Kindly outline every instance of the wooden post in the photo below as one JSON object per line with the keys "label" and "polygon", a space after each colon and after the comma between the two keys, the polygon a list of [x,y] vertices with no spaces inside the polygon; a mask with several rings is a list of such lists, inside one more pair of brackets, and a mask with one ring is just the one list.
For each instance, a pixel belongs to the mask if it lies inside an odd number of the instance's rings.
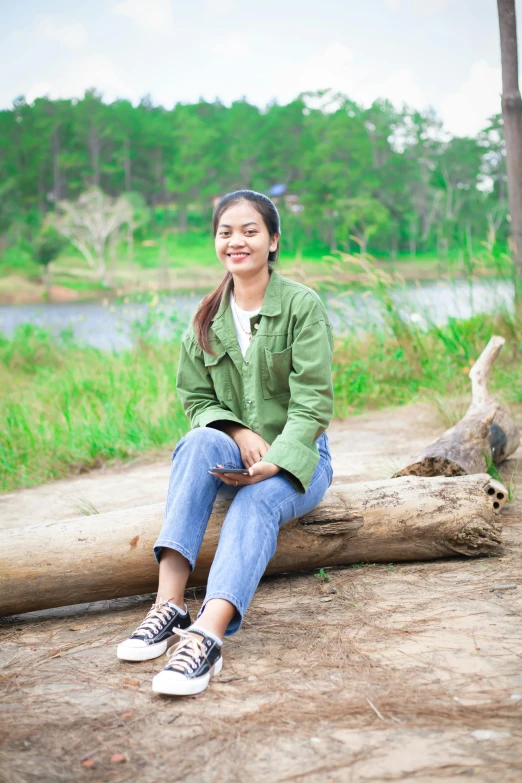
{"label": "wooden post", "polygon": [[503,133],[506,146],[506,158],[509,208],[511,221],[510,226],[513,260],[515,267],[515,280],[517,311],[522,314],[522,103],[518,78],[518,60],[515,0],[497,0],[499,24],[502,72],[502,101]]}

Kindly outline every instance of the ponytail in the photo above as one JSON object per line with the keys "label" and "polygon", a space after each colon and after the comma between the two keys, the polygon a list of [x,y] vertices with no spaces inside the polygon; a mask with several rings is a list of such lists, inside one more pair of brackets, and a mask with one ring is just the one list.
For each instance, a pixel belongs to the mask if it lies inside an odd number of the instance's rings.
{"label": "ponytail", "polygon": [[212,320],[218,312],[226,285],[232,276],[231,272],[227,271],[225,276],[217,288],[203,298],[192,320],[197,342],[204,352],[215,355],[211,349],[208,338],[208,332]]}

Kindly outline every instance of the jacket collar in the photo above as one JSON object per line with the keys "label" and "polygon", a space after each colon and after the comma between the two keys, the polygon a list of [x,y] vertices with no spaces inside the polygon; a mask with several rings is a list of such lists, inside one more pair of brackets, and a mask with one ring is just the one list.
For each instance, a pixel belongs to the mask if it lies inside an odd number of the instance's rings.
{"label": "jacket collar", "polygon": [[[263,303],[258,315],[274,316],[279,315],[282,310],[281,304],[282,288],[281,276],[276,271],[272,269],[270,273],[270,278],[265,293]],[[220,306],[213,320],[214,321],[221,319],[230,305],[230,291],[233,285],[233,279],[231,276],[224,289],[221,301]]]}

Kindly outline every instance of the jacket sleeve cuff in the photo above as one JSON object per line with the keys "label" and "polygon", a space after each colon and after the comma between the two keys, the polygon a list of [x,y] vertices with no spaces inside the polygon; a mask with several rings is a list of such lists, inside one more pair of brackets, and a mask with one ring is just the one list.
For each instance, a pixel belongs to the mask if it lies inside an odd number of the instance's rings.
{"label": "jacket sleeve cuff", "polygon": [[222,408],[218,406],[214,406],[203,411],[194,418],[191,423],[192,429],[199,427],[204,427],[215,421],[222,420],[227,420],[248,428],[248,425],[241,420],[230,411]]}
{"label": "jacket sleeve cuff", "polygon": [[298,492],[304,494],[307,490],[316,467],[320,459],[320,456],[297,440],[289,438],[282,434],[277,436],[268,450],[261,459],[273,463],[282,469]]}

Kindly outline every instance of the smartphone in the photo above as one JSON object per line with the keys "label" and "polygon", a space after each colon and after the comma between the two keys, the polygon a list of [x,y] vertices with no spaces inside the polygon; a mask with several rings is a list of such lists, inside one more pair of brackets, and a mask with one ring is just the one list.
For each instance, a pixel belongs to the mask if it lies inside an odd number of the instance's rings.
{"label": "smartphone", "polygon": [[213,467],[209,469],[209,472],[212,472],[220,474],[228,473],[244,475],[249,475],[248,469],[221,468],[217,467]]}

